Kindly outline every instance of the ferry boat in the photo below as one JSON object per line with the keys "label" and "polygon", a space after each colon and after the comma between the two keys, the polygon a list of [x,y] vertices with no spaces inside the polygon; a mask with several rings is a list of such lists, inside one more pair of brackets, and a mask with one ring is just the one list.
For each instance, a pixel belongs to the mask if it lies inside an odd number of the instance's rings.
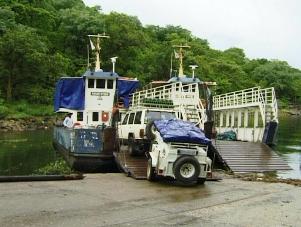
{"label": "ferry boat", "polygon": [[124,100],[125,105],[127,105],[130,92],[136,89],[139,83],[137,79],[121,78],[115,71],[116,57],[111,58],[113,64],[113,68],[111,72],[105,72],[100,67],[100,40],[109,38],[106,34],[99,35],[89,35],[90,45],[96,56],[95,69],[93,70],[88,69],[81,77],[63,77],[57,82],[55,92],[54,108],[55,112],[72,113],[72,119],[74,123],[74,128],[68,128],[61,126],[55,126],[53,133],[53,145],[55,149],[61,152],[71,167],[77,170],[98,170],[104,166],[109,166],[113,164],[113,152],[117,149],[115,124],[119,114],[115,114],[115,105],[117,97]]}
{"label": "ferry boat", "polygon": [[[277,115],[277,103],[273,89],[254,89],[250,92],[241,91],[213,97],[209,88],[217,84],[213,82],[205,82],[195,77],[194,72],[196,66],[192,66],[192,77],[183,74],[183,56],[184,48],[190,48],[186,45],[174,46],[178,49],[179,68],[178,75],[172,77],[167,81],[154,81],[149,84],[139,91],[135,91],[140,83],[137,79],[119,77],[115,70],[116,57],[111,58],[113,66],[112,72],[104,72],[100,67],[100,40],[109,36],[99,35],[89,35],[91,47],[96,56],[95,69],[86,71],[81,77],[63,77],[56,83],[55,102],[55,111],[73,113],[72,117],[75,124],[74,128],[54,127],[53,145],[57,150],[61,151],[65,158],[74,169],[98,169],[105,165],[113,165],[114,159],[113,153],[117,150],[118,140],[116,122],[125,120],[119,114],[126,113],[130,110],[144,108],[151,105],[162,109],[161,104],[171,100],[177,118],[194,123],[204,131],[207,138],[211,138],[215,120],[215,126],[218,132],[222,133],[228,130],[235,130],[237,134],[237,139],[246,141],[261,142],[272,141],[276,133],[275,126],[278,122]],[[250,127],[249,120],[250,106],[254,114],[254,125]],[[122,100],[122,108],[117,104]],[[120,113],[115,115],[117,107]],[[261,125],[258,124],[261,118]],[[266,123],[271,124],[266,127]]]}
{"label": "ferry boat", "polygon": [[[157,102],[152,101],[152,104],[158,107],[158,103],[167,101],[171,101],[179,119],[192,122],[205,131],[207,138],[211,138],[213,129],[220,134],[231,131],[236,134],[236,140],[255,142],[262,142],[271,145],[274,143],[277,131],[278,121],[278,109],[276,95],[273,87],[267,88],[256,87],[214,96],[211,91],[211,86],[216,86],[216,82],[205,82],[195,77],[194,71],[197,65],[191,65],[192,71],[192,76],[184,75],[183,65],[184,49],[191,47],[187,45],[178,45],[173,47],[178,49],[176,53],[179,64],[178,75],[172,77],[167,81],[154,81],[147,85],[141,90],[133,93],[131,97],[131,102],[130,109],[150,107],[149,99],[157,100]],[[171,63],[171,72],[173,71]]]}

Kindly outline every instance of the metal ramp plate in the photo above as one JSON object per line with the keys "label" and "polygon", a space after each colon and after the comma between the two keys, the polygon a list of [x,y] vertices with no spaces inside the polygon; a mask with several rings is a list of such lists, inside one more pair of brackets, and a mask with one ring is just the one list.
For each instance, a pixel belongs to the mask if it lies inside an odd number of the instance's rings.
{"label": "metal ramp plate", "polygon": [[234,141],[227,141],[215,140],[213,143],[219,154],[227,165],[234,173],[243,172],[261,172],[291,170],[288,164],[275,152],[271,148],[265,144],[261,143],[248,142]]}
{"label": "metal ramp plate", "polygon": [[127,175],[132,177],[135,179],[146,179],[147,163],[147,158],[144,156],[137,156],[133,157],[128,154],[126,147],[122,146],[119,152],[114,152],[115,161],[116,161],[119,166]]}

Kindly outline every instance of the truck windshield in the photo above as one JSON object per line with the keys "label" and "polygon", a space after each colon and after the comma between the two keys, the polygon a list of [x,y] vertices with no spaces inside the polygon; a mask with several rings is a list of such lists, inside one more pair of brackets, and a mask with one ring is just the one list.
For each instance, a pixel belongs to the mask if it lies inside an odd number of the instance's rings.
{"label": "truck windshield", "polygon": [[150,111],[146,113],[146,117],[145,117],[147,121],[154,120],[164,120],[175,119],[176,117],[175,113],[169,112],[164,112],[154,111]]}

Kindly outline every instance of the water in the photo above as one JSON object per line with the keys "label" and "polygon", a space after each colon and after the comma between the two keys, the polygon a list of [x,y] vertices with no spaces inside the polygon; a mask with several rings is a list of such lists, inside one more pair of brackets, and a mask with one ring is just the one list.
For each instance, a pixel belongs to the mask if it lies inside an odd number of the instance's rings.
{"label": "water", "polygon": [[58,156],[52,147],[52,130],[36,130],[38,131],[14,132],[0,132],[0,175],[28,175],[33,173],[37,170],[56,160]]}
{"label": "water", "polygon": [[[38,169],[43,167],[59,158],[52,146],[52,130],[47,130],[45,131],[12,132],[0,132],[0,175],[26,175],[34,173]],[[287,116],[285,117],[280,117],[280,123],[278,131],[278,138],[277,145],[274,149],[283,157],[294,170],[280,174],[280,177],[301,179],[301,116],[293,117],[295,116]]]}
{"label": "water", "polygon": [[280,124],[278,129],[277,146],[274,148],[292,168],[294,170],[290,171],[282,172],[278,174],[280,177],[287,178],[301,179],[301,116],[282,116],[279,120]]}

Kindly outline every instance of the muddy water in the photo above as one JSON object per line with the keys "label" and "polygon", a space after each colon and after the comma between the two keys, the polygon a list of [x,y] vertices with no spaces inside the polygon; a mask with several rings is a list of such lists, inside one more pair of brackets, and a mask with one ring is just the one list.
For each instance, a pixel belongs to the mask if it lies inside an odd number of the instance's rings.
{"label": "muddy water", "polygon": [[0,132],[0,175],[28,175],[34,173],[38,169],[43,167],[52,162],[56,160],[58,156],[52,147],[52,130],[42,130],[40,131],[12,132]]}
{"label": "muddy water", "polygon": [[[41,168],[54,161],[59,157],[53,149],[52,146],[52,130],[47,130],[45,131],[12,132],[8,133],[0,132],[0,175],[26,175],[34,173],[37,169]],[[295,117],[287,116],[280,118],[280,123],[278,131],[278,140],[277,145],[274,149],[286,160],[293,169],[293,170],[285,173],[281,173],[280,175],[287,178],[296,178],[301,179],[301,116]]]}
{"label": "muddy water", "polygon": [[280,124],[279,123],[277,145],[274,149],[282,156],[284,160],[286,160],[293,170],[284,172],[278,175],[285,178],[290,178],[301,179],[301,116],[281,116],[279,120]]}

